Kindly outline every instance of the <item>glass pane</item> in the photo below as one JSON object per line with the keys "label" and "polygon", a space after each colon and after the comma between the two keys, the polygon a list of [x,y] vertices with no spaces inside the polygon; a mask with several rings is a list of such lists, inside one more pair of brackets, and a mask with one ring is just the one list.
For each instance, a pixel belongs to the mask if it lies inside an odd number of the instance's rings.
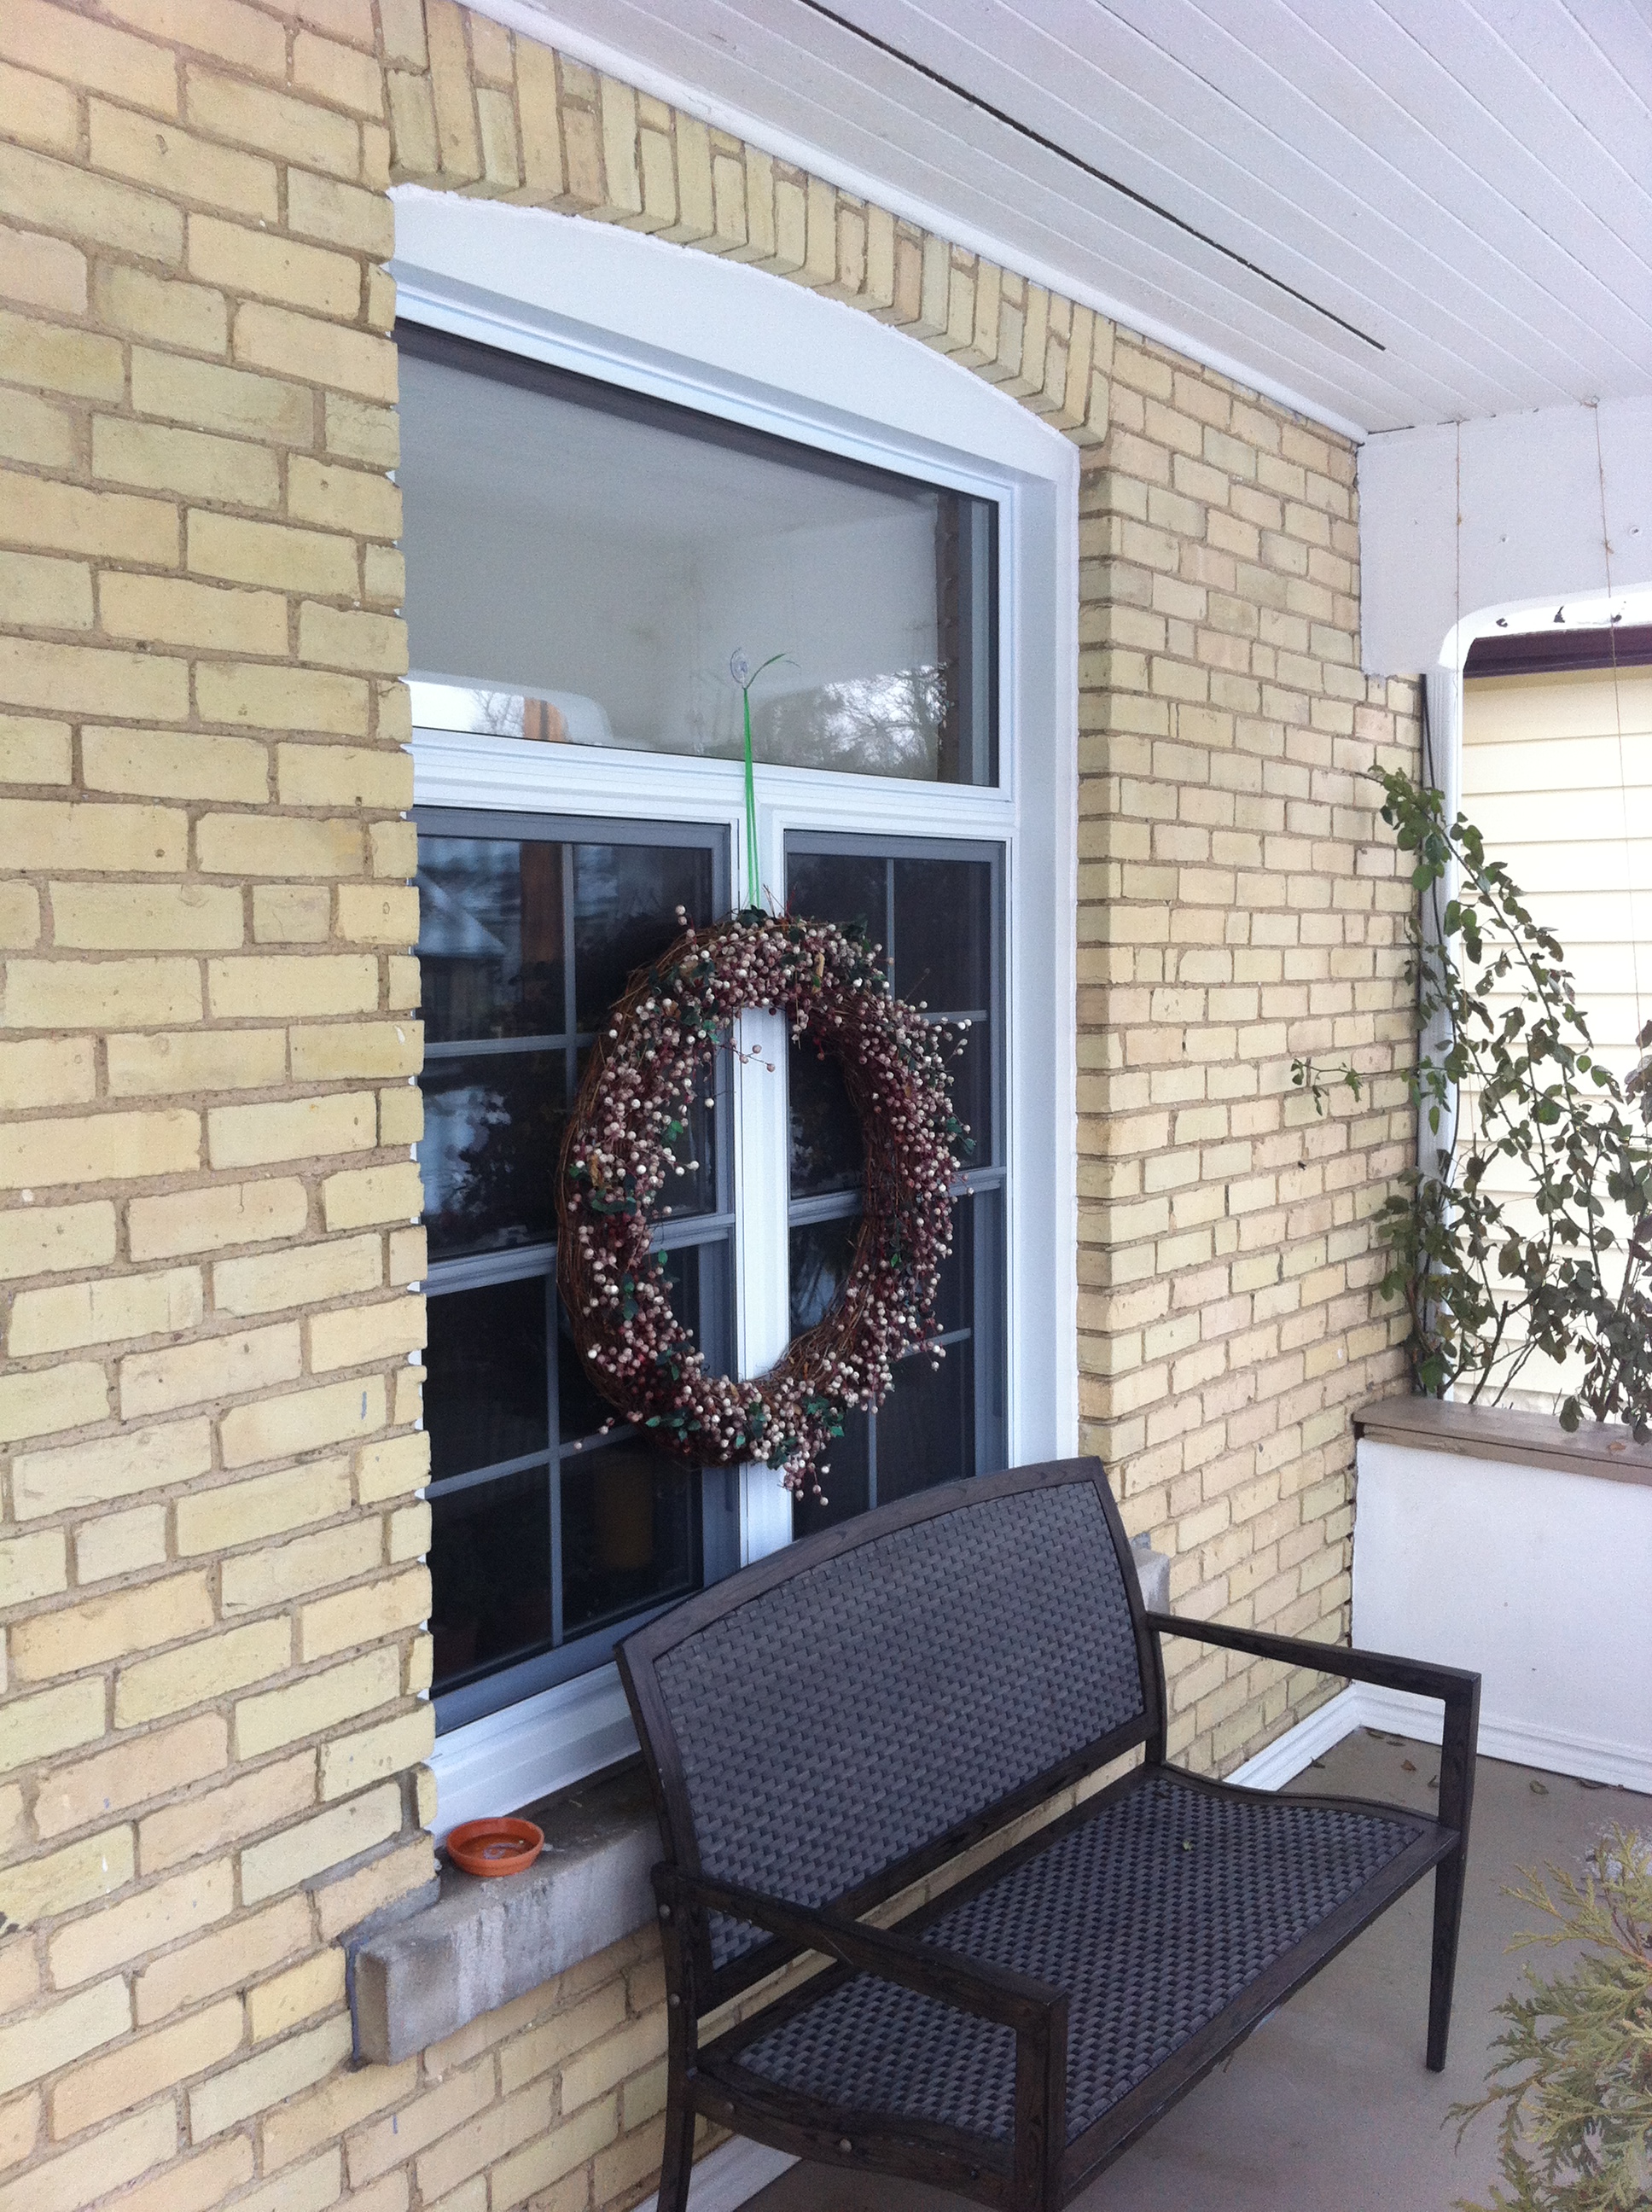
{"label": "glass pane", "polygon": [[588,1034],[604,1026],[610,1008],[621,994],[632,971],[668,946],[682,928],[675,910],[680,905],[697,924],[711,918],[712,854],[704,848],[583,844],[574,847],[574,927],[577,1018],[579,1030]]}
{"label": "glass pane", "polygon": [[424,836],[419,840],[420,943],[423,1015],[428,1042],[561,1033],[564,1029],[562,848],[551,842]]}
{"label": "glass pane", "polygon": [[574,1344],[565,1305],[558,1299],[557,1376],[559,1436],[563,1445],[595,1437],[605,1422],[621,1418],[590,1379]]}
{"label": "glass pane", "polygon": [[963,1170],[992,1165],[995,1158],[992,1104],[992,1024],[981,1020],[956,1041],[963,1048],[947,1060],[947,1071],[952,1079],[951,1095],[956,1115],[968,1128],[969,1146],[961,1141],[956,1148]]}
{"label": "glass pane", "polygon": [[547,1279],[533,1278],[430,1297],[425,1418],[431,1436],[432,1477],[438,1479],[547,1449],[549,1443],[545,1304]]}
{"label": "glass pane", "polygon": [[438,1694],[471,1676],[548,1645],[551,1640],[550,1477],[543,1467],[433,1498],[431,1555],[434,1687]]}
{"label": "glass pane", "polygon": [[869,1419],[865,1411],[854,1410],[846,1415],[843,1437],[835,1440],[819,1477],[823,1498],[800,1498],[793,1503],[793,1535],[797,1538],[847,1520],[869,1509]]}
{"label": "glass pane", "polygon": [[877,1415],[878,1495],[880,1504],[976,1472],[972,1419],[973,1380],[972,1346],[968,1340],[947,1347],[938,1370],[932,1368],[930,1357],[918,1353],[896,1368],[894,1385]]}
{"label": "glass pane", "polygon": [[558,1053],[445,1056],[428,1062],[422,1081],[426,1122],[418,1155],[433,1259],[548,1241],[554,1236],[554,1173],[566,1120],[564,1058]]}
{"label": "glass pane", "polygon": [[944,1334],[972,1326],[976,1260],[975,1256],[976,1199],[966,1194],[954,1203],[951,1252],[942,1262],[935,1310],[937,1331]]}
{"label": "glass pane", "polygon": [[887,901],[888,865],[882,858],[861,854],[795,853],[787,854],[787,902],[792,911],[805,917],[832,921],[847,931],[858,925],[870,942],[886,947],[889,938]]}
{"label": "glass pane", "polygon": [[787,1067],[790,1139],[790,1192],[793,1199],[859,1188],[863,1171],[864,1151],[858,1116],[848,1097],[839,1060],[821,1054],[810,1043],[788,1041]]}
{"label": "glass pane", "polygon": [[700,1473],[643,1445],[621,1443],[562,1460],[561,1479],[565,1638],[697,1586],[696,1529]]}
{"label": "glass pane", "polygon": [[914,1003],[926,1003],[931,1012],[958,1014],[985,1013],[991,1005],[992,867],[986,862],[899,858],[894,862],[895,946],[894,987],[900,996]]}
{"label": "glass pane", "polygon": [[730,655],[744,647],[753,665],[785,656],[756,679],[752,695],[754,747],[759,760],[899,777],[987,784],[994,779],[995,504],[428,332],[404,334],[401,452],[415,719],[423,726],[541,743],[610,746],[734,759],[741,751],[741,705]]}
{"label": "glass pane", "polygon": [[839,1293],[852,1261],[859,1223],[859,1213],[793,1227],[789,1237],[790,1333],[793,1339],[822,1321]]}

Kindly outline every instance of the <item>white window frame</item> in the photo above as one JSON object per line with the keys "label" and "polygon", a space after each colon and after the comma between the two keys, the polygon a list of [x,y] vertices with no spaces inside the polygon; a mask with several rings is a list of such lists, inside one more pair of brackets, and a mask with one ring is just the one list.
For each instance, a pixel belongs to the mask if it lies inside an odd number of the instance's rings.
{"label": "white window frame", "polygon": [[[1067,440],[967,370],[862,314],[771,276],[592,222],[404,187],[397,188],[398,313],[405,319],[997,501],[999,508],[999,787],[991,789],[767,767],[757,776],[757,860],[766,890],[783,884],[787,831],[822,830],[997,842],[1005,854],[1006,1049],[1005,1145],[1008,1449],[1012,1464],[1072,1453],[1078,1441],[1076,1041],[1078,453]],[[744,881],[744,792],[739,763],[610,749],[600,751],[415,730],[416,805],[709,823],[727,829],[733,882]],[[461,1820],[528,1802],[624,1755],[635,1743],[616,1670],[610,1663],[446,1734],[437,1741],[438,1836]],[[742,1371],[760,1372],[785,1348],[788,1249],[783,1206],[768,1237],[737,1240],[736,1328]],[[787,1133],[783,1079],[756,1078],[737,1093],[735,1206],[746,1186],[784,1189]],[[791,1539],[791,1501],[772,1471],[760,1465],[742,1473],[742,1557],[751,1560]],[[755,1016],[749,1041],[784,1067],[780,1018]]]}

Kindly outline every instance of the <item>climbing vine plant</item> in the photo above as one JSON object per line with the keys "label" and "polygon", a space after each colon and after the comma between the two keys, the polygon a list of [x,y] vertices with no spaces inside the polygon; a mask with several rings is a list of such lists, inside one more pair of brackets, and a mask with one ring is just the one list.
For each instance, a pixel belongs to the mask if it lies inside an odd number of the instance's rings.
{"label": "climbing vine plant", "polygon": [[[1535,1357],[1581,1361],[1581,1380],[1558,1407],[1563,1427],[1575,1431],[1583,1415],[1626,1421],[1640,1441],[1652,1435],[1652,1022],[1639,1032],[1640,1062],[1623,1083],[1596,1054],[1561,944],[1535,921],[1504,864],[1487,854],[1480,831],[1461,813],[1448,823],[1441,794],[1398,771],[1376,769],[1384,819],[1411,860],[1418,903],[1408,922],[1419,1039],[1412,1097],[1433,1139],[1432,1158],[1406,1172],[1382,1206],[1376,1230],[1386,1256],[1382,1296],[1404,1301],[1411,1322],[1406,1348],[1414,1382],[1422,1393],[1499,1402]],[[1299,1059],[1291,1071],[1321,1112],[1339,1084],[1359,1093],[1364,1079],[1350,1066],[1325,1069]]]}

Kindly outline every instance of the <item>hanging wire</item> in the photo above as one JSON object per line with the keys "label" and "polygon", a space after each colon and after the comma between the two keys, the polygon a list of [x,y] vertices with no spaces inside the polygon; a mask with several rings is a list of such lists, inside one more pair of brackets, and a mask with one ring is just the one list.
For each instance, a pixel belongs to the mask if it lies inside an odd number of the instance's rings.
{"label": "hanging wire", "polygon": [[1612,557],[1606,501],[1603,453],[1597,400],[1592,403],[1597,458],[1597,475],[1607,602],[1607,617],[1618,753],[1619,763],[1626,891],[1630,924],[1629,935],[1635,1005],[1634,1034],[1637,1038],[1644,1024],[1640,973],[1640,933],[1630,818],[1630,809],[1616,623],[1611,604],[1613,592]]}

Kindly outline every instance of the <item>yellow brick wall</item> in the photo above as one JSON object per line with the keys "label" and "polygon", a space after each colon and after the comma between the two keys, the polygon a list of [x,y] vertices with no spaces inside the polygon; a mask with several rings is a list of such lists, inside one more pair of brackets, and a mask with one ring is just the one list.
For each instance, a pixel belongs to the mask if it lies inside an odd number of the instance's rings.
{"label": "yellow brick wall", "polygon": [[[593,2212],[647,2193],[658,2160],[663,2033],[657,1951],[636,1938],[399,2068],[349,2070],[339,1933],[428,1876],[428,1654],[418,1382],[417,993],[395,464],[392,176],[571,211],[744,259],[880,316],[1017,395],[1084,448],[1080,947],[1082,1384],[1085,1443],[1108,1456],[1133,1526],[1154,1529],[1187,1607],[1330,1634],[1346,1622],[1351,1400],[1397,1373],[1392,1324],[1374,1310],[1369,1217],[1406,1147],[1398,926],[1406,897],[1358,771],[1416,754],[1413,691],[1361,678],[1352,453],[1344,443],[1027,282],[441,0],[4,0],[0,8],[0,2212],[358,2207],[364,2212]],[[1175,1745],[1198,1765],[1229,1766],[1318,1692],[1217,1655],[1175,1674]],[[1362,1105],[1319,1119],[1287,1090],[1292,1054],[1350,1050],[1375,1079]]]}

